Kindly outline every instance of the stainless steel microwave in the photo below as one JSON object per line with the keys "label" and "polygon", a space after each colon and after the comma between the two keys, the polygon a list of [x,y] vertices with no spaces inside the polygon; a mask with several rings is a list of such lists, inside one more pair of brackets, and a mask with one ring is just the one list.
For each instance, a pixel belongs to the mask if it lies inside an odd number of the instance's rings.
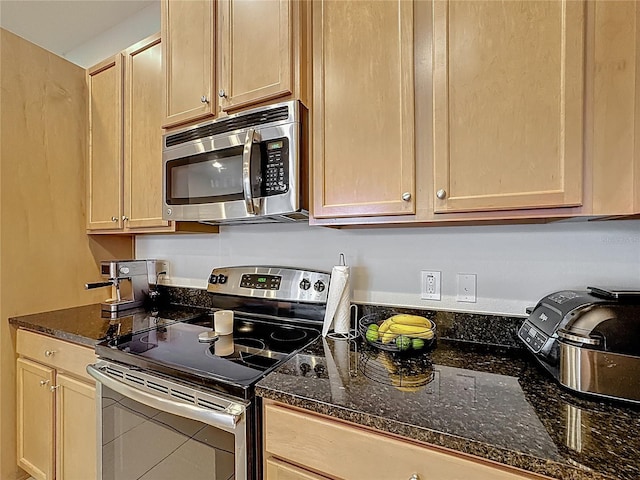
{"label": "stainless steel microwave", "polygon": [[290,101],[246,111],[169,133],[163,136],[163,219],[178,221],[195,221],[220,224],[239,223],[255,223],[306,220],[308,200],[306,155],[303,148],[306,141],[306,109],[299,101]]}

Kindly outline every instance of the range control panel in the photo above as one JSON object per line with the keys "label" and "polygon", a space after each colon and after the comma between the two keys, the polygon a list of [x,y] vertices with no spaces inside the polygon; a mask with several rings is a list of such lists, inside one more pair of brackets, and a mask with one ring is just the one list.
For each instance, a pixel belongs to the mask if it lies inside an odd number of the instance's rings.
{"label": "range control panel", "polygon": [[247,274],[242,274],[240,286],[245,288],[256,289],[279,290],[282,277],[278,275]]}
{"label": "range control panel", "polygon": [[314,303],[326,303],[330,278],[330,272],[298,269],[274,266],[242,266],[240,267],[232,267],[214,268],[209,276],[207,290],[212,293],[278,300]]}

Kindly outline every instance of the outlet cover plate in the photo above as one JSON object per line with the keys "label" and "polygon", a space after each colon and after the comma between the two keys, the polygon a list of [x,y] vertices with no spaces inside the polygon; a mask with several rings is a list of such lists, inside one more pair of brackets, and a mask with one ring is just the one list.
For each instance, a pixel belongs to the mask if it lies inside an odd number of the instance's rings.
{"label": "outlet cover plate", "polygon": [[421,271],[421,299],[430,300],[441,300],[441,271]]}
{"label": "outlet cover plate", "polygon": [[457,276],[457,301],[461,302],[476,303],[476,274],[463,274],[459,273]]}

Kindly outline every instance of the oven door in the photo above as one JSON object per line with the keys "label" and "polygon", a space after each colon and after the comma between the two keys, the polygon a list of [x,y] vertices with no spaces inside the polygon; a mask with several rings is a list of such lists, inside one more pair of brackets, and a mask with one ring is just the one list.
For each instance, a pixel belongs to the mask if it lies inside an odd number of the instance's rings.
{"label": "oven door", "polygon": [[98,478],[102,480],[160,480],[176,478],[195,480],[247,480],[248,403],[208,392],[109,362],[100,362],[87,367],[88,373],[96,379],[98,415]]}
{"label": "oven door", "polygon": [[300,210],[300,123],[289,123],[276,126],[243,129],[233,133],[194,140],[165,150],[163,154],[163,195],[164,205],[163,218],[167,220],[192,221],[222,221],[248,219],[262,216],[290,214]]}

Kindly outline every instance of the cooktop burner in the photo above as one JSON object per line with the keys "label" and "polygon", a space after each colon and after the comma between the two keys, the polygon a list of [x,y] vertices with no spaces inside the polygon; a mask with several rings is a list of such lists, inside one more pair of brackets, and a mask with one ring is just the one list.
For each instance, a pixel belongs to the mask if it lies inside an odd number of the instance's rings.
{"label": "cooktop burner", "polygon": [[220,336],[211,343],[202,343],[198,338],[200,333],[211,330],[211,317],[207,316],[196,323],[177,323],[105,341],[98,345],[99,356],[121,362],[175,376],[181,376],[188,380],[195,380],[206,383],[221,383],[246,388],[256,382],[277,365],[287,359],[290,354],[304,347],[319,336],[319,330],[310,327],[276,323],[255,319],[235,319],[233,334]]}

